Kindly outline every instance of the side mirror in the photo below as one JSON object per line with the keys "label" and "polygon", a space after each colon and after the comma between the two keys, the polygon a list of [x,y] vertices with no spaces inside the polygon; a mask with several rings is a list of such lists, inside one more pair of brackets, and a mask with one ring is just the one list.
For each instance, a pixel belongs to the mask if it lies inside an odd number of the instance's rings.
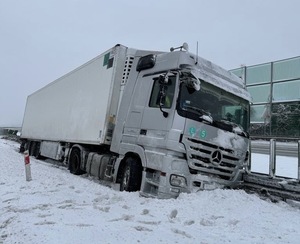
{"label": "side mirror", "polygon": [[162,84],[168,84],[169,80],[169,76],[171,76],[174,74],[169,71],[164,75],[160,75],[159,78],[159,83]]}
{"label": "side mirror", "polygon": [[160,75],[158,79],[159,83],[162,84],[167,84],[168,82],[168,77],[164,76],[165,75]]}
{"label": "side mirror", "polygon": [[189,87],[195,90],[195,91],[199,91],[201,87],[201,82],[196,76],[192,70],[188,70],[190,71],[184,71],[180,74],[182,75],[181,78],[182,82],[183,82]]}
{"label": "side mirror", "polygon": [[162,85],[160,89],[159,96],[159,106],[160,110],[163,114],[163,115],[166,119],[168,116],[168,112],[164,111],[162,108],[163,104],[164,106],[166,95],[166,93],[164,85]]}
{"label": "side mirror", "polygon": [[200,89],[200,84],[201,84],[199,79],[195,78],[191,78],[190,80],[189,78],[188,86],[192,87],[194,90],[199,91]]}

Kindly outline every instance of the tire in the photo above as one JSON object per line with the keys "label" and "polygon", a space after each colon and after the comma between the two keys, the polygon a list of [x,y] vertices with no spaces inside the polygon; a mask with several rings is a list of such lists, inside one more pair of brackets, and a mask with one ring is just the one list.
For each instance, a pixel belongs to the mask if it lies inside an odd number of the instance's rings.
{"label": "tire", "polygon": [[36,142],[34,141],[30,141],[29,144],[29,155],[31,156],[35,156],[36,148]]}
{"label": "tire", "polygon": [[37,159],[41,159],[42,158],[40,154],[40,142],[35,142],[35,144],[33,152],[33,156]]}
{"label": "tire", "polygon": [[72,149],[69,160],[69,167],[70,173],[77,175],[80,175],[84,173],[85,172],[80,169],[81,161],[81,155],[80,150],[81,149],[76,148]]}
{"label": "tire", "polygon": [[142,167],[139,161],[131,157],[128,157],[125,162],[125,166],[123,169],[121,180],[120,189],[122,191],[126,191],[131,192],[138,191],[140,190],[142,175]]}
{"label": "tire", "polygon": [[22,140],[21,143],[19,150],[20,153],[24,153],[26,149],[25,150],[26,146],[26,143],[28,143],[24,140]]}

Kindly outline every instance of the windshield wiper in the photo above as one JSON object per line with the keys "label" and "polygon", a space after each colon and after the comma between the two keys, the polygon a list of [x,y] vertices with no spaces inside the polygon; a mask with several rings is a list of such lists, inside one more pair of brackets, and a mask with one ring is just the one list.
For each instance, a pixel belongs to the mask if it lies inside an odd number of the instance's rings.
{"label": "windshield wiper", "polygon": [[210,113],[206,111],[205,110],[200,108],[187,105],[184,105],[183,109],[189,109],[195,111],[199,113],[199,115],[205,115],[210,116]]}
{"label": "windshield wiper", "polygon": [[204,121],[210,124],[214,123],[213,122],[213,117],[212,119],[211,114],[203,109],[200,108],[187,105],[184,105],[183,110],[189,110],[196,111],[199,116],[199,119],[202,121]]}
{"label": "windshield wiper", "polygon": [[213,124],[217,127],[221,129],[223,129],[227,131],[233,132],[244,137],[249,138],[249,133],[245,132],[239,125],[233,122],[227,120],[221,119],[223,120],[214,121]]}

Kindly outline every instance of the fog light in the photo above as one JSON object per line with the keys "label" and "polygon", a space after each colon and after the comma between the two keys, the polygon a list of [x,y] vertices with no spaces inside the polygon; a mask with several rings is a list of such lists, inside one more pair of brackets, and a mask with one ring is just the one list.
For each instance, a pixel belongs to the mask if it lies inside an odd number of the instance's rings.
{"label": "fog light", "polygon": [[187,186],[186,178],[182,176],[176,175],[171,175],[170,178],[170,183],[172,186],[185,187]]}

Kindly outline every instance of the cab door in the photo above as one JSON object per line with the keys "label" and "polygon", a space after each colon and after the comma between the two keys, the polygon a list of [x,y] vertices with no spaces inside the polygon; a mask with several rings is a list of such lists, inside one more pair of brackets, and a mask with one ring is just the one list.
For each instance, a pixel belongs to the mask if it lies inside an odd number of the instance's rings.
{"label": "cab door", "polygon": [[151,85],[148,94],[146,98],[145,105],[140,127],[140,131],[139,142],[143,144],[150,144],[154,142],[153,140],[156,139],[156,144],[162,143],[166,138],[167,134],[171,127],[175,109],[175,95],[176,79],[176,75],[168,76],[167,81],[161,79],[162,75],[166,74],[158,74],[144,77],[144,82]]}

